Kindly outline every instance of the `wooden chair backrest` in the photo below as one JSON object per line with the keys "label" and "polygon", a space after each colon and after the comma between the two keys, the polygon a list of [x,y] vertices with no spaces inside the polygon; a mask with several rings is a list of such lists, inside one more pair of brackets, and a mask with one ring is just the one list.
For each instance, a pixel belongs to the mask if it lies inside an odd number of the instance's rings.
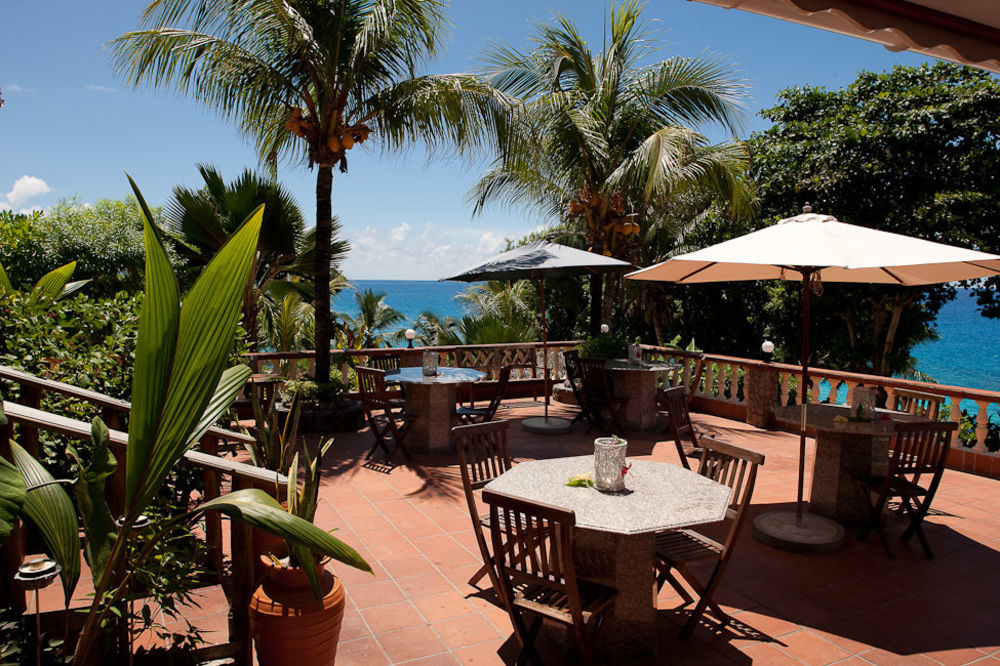
{"label": "wooden chair backrest", "polygon": [[890,459],[888,477],[918,477],[923,474],[932,474],[936,476],[934,484],[943,472],[948,454],[950,450],[952,434],[958,429],[958,424],[953,422],[910,422],[894,424],[894,436],[891,445],[892,454]]}
{"label": "wooden chair backrest", "polygon": [[727,552],[735,540],[746,514],[754,490],[758,467],[764,464],[765,456],[707,436],[699,439],[699,445],[702,449],[698,473],[732,489],[732,494],[726,516],[732,522],[725,546]]}
{"label": "wooden chair backrest", "polygon": [[523,584],[543,586],[565,596],[574,623],[582,624],[582,610],[573,557],[575,541],[575,515],[573,511],[492,492],[486,488],[483,493],[483,499],[490,507],[492,542],[499,582],[506,600],[513,600],[513,588]]}
{"label": "wooden chair backrest", "polygon": [[487,407],[486,415],[484,417],[484,421],[492,421],[500,405],[506,394],[511,377],[513,366],[505,365],[500,370],[497,382],[497,390]]}
{"label": "wooden chair backrest", "polygon": [[503,420],[453,427],[452,432],[456,440],[459,465],[463,483],[468,498],[472,498],[472,492],[511,469],[512,464],[507,441],[508,421]]}
{"label": "wooden chair backrest", "polygon": [[660,394],[668,412],[672,429],[677,437],[686,436],[696,445],[693,427],[691,421],[684,386],[676,386],[663,390]]}
{"label": "wooden chair backrest", "polygon": [[578,357],[576,362],[585,397],[589,400],[598,399],[610,400],[612,396],[610,384],[606,367],[606,361],[603,359]]}
{"label": "wooden chair backrest", "polygon": [[387,414],[391,413],[391,404],[387,394],[385,380],[386,371],[365,366],[360,366],[355,369],[357,374],[359,389],[366,414],[370,417],[374,413],[381,411]]}
{"label": "wooden chair backrest", "polygon": [[896,388],[894,392],[893,410],[918,415],[922,415],[932,421],[937,421],[940,406],[946,398],[941,395],[927,393],[906,389]]}
{"label": "wooden chair backrest", "polygon": [[367,367],[378,369],[385,371],[392,370],[398,370],[401,366],[401,356],[394,354],[390,355],[370,356],[367,362]]}

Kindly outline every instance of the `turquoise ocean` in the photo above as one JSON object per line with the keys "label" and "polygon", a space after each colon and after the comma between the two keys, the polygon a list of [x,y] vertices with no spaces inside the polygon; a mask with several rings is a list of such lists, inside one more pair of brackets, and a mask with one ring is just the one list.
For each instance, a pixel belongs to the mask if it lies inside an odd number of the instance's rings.
{"label": "turquoise ocean", "polygon": [[[943,384],[990,390],[1000,390],[1000,320],[986,319],[979,314],[974,298],[966,291],[960,289],[958,297],[943,307],[936,322],[939,339],[920,345],[912,351],[918,362],[918,369]],[[358,290],[372,289],[387,294],[386,303],[403,312],[412,323],[421,312],[431,310],[442,316],[460,316],[463,310],[455,298],[468,284],[454,282],[377,280],[360,280],[352,282]],[[353,291],[344,291],[333,300],[333,311],[354,315],[357,311]]]}

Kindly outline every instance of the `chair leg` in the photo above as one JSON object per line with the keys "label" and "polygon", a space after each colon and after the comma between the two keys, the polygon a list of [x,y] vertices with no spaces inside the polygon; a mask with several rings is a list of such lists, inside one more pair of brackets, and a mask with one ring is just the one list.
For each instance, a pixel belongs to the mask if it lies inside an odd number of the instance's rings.
{"label": "chair leg", "polygon": [[934,558],[933,553],[922,529],[922,521],[927,512],[925,508],[929,503],[925,500],[915,511],[907,501],[904,505],[909,515],[910,523],[899,539],[905,543],[911,536],[916,535],[923,549],[925,555],[929,560]]}
{"label": "chair leg", "polygon": [[488,576],[490,567],[484,564],[472,576],[468,581],[469,586],[477,586],[478,582],[484,578]]}
{"label": "chair leg", "polygon": [[686,589],[671,572],[669,565],[659,565],[658,568],[659,573],[657,577],[657,591],[661,590],[664,582],[669,582],[674,590],[681,596],[684,601],[684,607],[695,600]]}

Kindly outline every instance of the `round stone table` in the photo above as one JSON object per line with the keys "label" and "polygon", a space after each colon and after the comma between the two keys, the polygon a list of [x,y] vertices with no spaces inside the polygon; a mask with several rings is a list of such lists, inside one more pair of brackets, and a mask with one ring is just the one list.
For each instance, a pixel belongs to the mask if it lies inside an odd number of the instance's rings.
{"label": "round stone table", "polygon": [[659,412],[656,400],[658,380],[661,373],[678,370],[682,365],[670,362],[644,361],[638,364],[633,364],[624,359],[614,359],[606,362],[605,366],[611,377],[612,389],[615,396],[629,398],[623,413],[624,426],[626,430],[643,432],[655,429]]}
{"label": "round stone table", "polygon": [[[659,531],[723,520],[731,493],[729,488],[677,465],[641,460],[630,460],[632,466],[626,480],[626,492],[605,494],[591,488],[566,487],[566,482],[572,476],[594,471],[593,455],[522,462],[487,485],[491,491],[574,510],[576,520],[575,564],[578,576],[618,589],[618,593],[605,615],[604,623],[597,635],[597,650],[605,664],[654,656],[658,637],[656,629],[656,592],[654,570],[654,534]],[[567,645],[571,642],[565,635],[557,634],[553,638]],[[561,628],[549,627],[546,631],[559,632]]]}
{"label": "round stone table", "polygon": [[406,384],[405,397],[407,414],[416,417],[407,438],[407,446],[414,452],[428,454],[448,453],[452,450],[450,428],[456,402],[456,388],[460,384],[478,381],[486,376],[485,372],[472,369],[439,366],[436,375],[424,376],[422,367],[404,367],[386,372],[385,379],[387,383]]}
{"label": "round stone table", "polygon": [[[836,422],[835,417],[848,417],[852,413],[848,405],[810,404],[807,409],[806,420],[807,434],[815,436],[816,446],[809,505],[811,511],[835,520],[848,529],[855,529],[868,520],[868,509],[854,482],[855,474],[883,475],[887,472],[889,445],[895,422],[927,421],[923,417],[878,408],[872,422]],[[801,411],[797,405],[774,408],[774,417],[782,426],[798,431]]]}

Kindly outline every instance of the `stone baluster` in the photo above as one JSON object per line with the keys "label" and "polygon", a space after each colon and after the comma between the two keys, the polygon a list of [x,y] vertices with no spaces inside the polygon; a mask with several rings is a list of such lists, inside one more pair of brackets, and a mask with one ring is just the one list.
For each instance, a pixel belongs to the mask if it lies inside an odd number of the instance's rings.
{"label": "stone baluster", "polygon": [[779,398],[779,406],[787,406],[789,402],[790,384],[789,386],[790,376],[786,373],[780,373],[779,376],[780,385]]}
{"label": "stone baluster", "polygon": [[972,450],[981,453],[989,453],[985,443],[988,432],[989,418],[988,409],[989,401],[976,400],[977,409],[976,417],[976,442]]}
{"label": "stone baluster", "polygon": [[843,383],[845,383],[847,387],[847,392],[845,402],[848,406],[849,405],[853,404],[853,394],[856,387],[860,385],[858,384],[860,383],[847,380]]}
{"label": "stone baluster", "polygon": [[894,387],[890,386],[884,386],[887,393],[886,406],[887,409],[893,409],[895,405],[895,391]]}

